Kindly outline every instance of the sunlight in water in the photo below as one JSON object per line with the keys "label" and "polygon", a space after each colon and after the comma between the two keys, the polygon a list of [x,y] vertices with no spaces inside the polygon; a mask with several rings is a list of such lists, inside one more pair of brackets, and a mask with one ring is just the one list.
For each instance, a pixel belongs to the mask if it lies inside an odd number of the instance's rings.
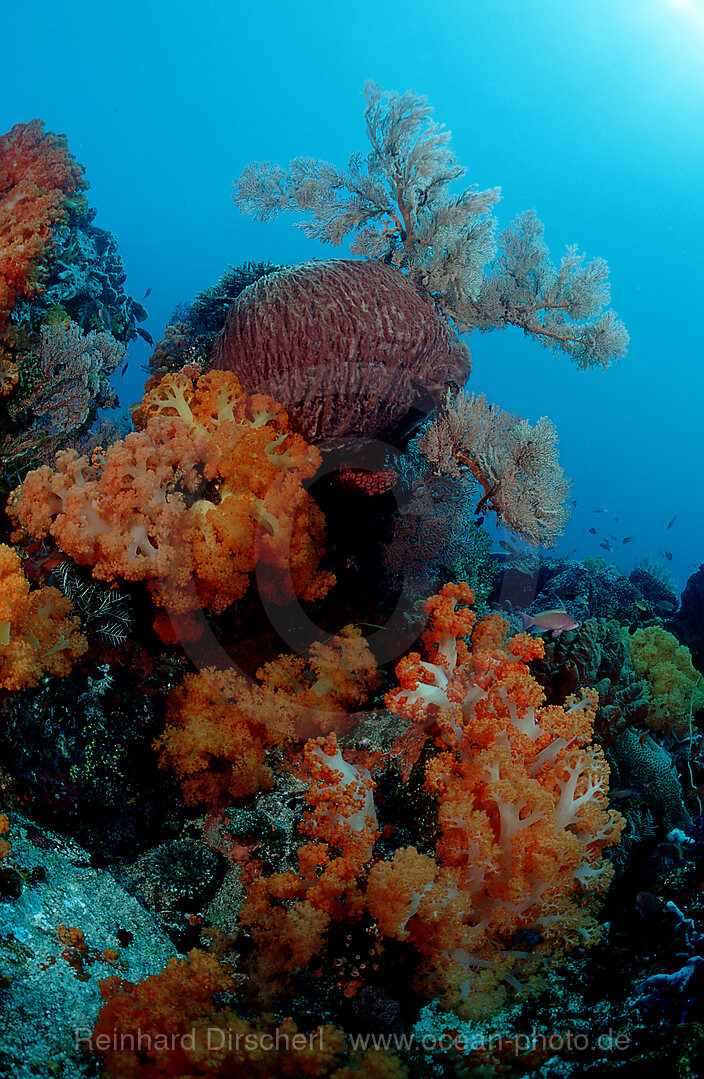
{"label": "sunlight in water", "polygon": [[691,17],[702,26],[704,26],[704,0],[668,0],[670,6],[678,9]]}

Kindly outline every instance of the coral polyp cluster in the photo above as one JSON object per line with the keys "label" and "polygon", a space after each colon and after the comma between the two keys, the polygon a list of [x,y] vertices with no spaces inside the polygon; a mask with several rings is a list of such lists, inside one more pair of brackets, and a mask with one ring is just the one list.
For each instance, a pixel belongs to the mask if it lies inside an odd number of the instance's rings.
{"label": "coral polyp cluster", "polygon": [[168,697],[165,732],[158,741],[161,765],[172,768],[180,778],[186,804],[217,810],[273,785],[274,778],[264,759],[268,748],[333,730],[346,731],[353,724],[353,708],[364,703],[378,683],[376,664],[359,630],[348,627],[329,643],[313,645],[308,658],[284,655],[260,668],[253,681],[229,669],[207,668],[188,676]]}
{"label": "coral polyp cluster", "polygon": [[93,577],[103,580],[147,581],[157,603],[176,616],[185,616],[202,607],[220,612],[245,594],[257,563],[261,566],[262,590],[269,601],[283,604],[298,595],[308,599],[326,594],[334,579],[317,568],[324,545],[324,518],[302,484],[320,465],[319,453],[288,428],[286,413],[267,396],[246,396],[234,375],[214,372],[200,377],[195,373],[164,376],[145,396],[138,419],[140,429],[87,457],[71,450],[58,453],[54,468],[46,465],[30,473],[11,497],[8,511],[18,526],[16,536],[51,537],[60,550],[80,564],[92,567]]}
{"label": "coral polyp cluster", "polygon": [[[460,385],[471,372],[465,333],[513,326],[583,368],[607,365],[624,354],[628,335],[608,304],[608,267],[570,249],[553,266],[535,213],[522,214],[499,236],[493,216],[499,189],[451,191],[462,172],[424,98],[366,87],[367,156],[354,155],[346,172],[312,159],[248,166],[235,184],[236,205],[264,219],[297,207],[309,235],[336,244],[352,232],[354,259],[234,267],[184,309],[154,349],[142,400],[111,423],[98,413],[118,406],[115,375],[126,370],[126,346],[148,313],[128,295],[114,236],[92,225],[82,168],[38,121],[17,125],[0,143],[0,599],[0,1072],[15,1075],[194,1077],[429,1079],[605,1074],[633,1061],[665,1059],[673,1075],[701,1074],[697,1001],[704,967],[702,573],[695,572],[680,602],[668,575],[644,561],[627,577],[602,559],[551,557],[535,548],[556,544],[569,515],[555,429],[546,416],[532,424]],[[494,540],[485,520],[489,513],[532,549]],[[675,1028],[687,1048],[680,1059],[671,1043]],[[569,1039],[587,1039],[576,1057]]]}
{"label": "coral polyp cluster", "polygon": [[80,620],[74,615],[71,602],[58,589],[48,586],[31,589],[17,553],[6,545],[0,543],[0,690],[17,690],[36,686],[44,675],[64,676],[68,674],[74,661],[87,651],[87,639],[80,633]]}
{"label": "coral polyp cluster", "polygon": [[6,332],[10,313],[17,297],[27,297],[42,286],[38,267],[57,224],[68,212],[67,202],[69,198],[86,198],[80,194],[87,186],[80,166],[69,153],[65,137],[44,132],[42,121],[37,119],[25,124],[16,124],[10,132],[0,137],[0,244],[3,253],[0,268],[0,332]]}
{"label": "coral polyp cluster", "polygon": [[[458,1011],[477,1017],[503,1003],[507,986],[520,993],[528,991],[543,967],[576,945],[592,945],[598,937],[595,900],[607,889],[612,871],[602,856],[604,849],[618,842],[624,821],[608,805],[609,770],[602,750],[592,742],[597,696],[592,691],[568,700],[564,707],[545,705],[543,692],[530,674],[527,662],[543,654],[542,642],[522,634],[507,637],[508,625],[499,615],[488,615],[475,624],[475,614],[457,604],[473,602],[473,594],[465,585],[448,585],[425,606],[432,622],[424,638],[428,658],[413,654],[399,664],[400,689],[386,695],[391,710],[436,728],[441,749],[426,767],[426,788],[437,797],[440,836],[436,852],[438,865],[408,849],[398,852],[388,866],[376,867],[377,903],[392,936],[415,940],[430,962],[425,978]],[[402,883],[411,869],[419,877],[411,893]],[[471,650],[462,638],[472,636]]]}

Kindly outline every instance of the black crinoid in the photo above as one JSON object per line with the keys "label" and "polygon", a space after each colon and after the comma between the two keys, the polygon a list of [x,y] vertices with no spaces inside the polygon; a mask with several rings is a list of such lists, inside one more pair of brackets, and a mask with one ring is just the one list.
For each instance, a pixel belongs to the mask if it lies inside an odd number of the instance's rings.
{"label": "black crinoid", "polygon": [[134,616],[130,596],[123,591],[113,588],[108,584],[85,577],[73,561],[65,560],[52,570],[58,586],[71,602],[75,612],[80,618],[84,629],[100,641],[112,647],[117,647],[129,638],[134,624]]}
{"label": "black crinoid", "polygon": [[238,266],[230,265],[216,284],[200,292],[190,304],[182,305],[174,314],[171,321],[178,321],[186,324],[194,334],[216,335],[223,327],[230,307],[244,289],[271,273],[283,269],[283,266],[268,262],[248,261]]}

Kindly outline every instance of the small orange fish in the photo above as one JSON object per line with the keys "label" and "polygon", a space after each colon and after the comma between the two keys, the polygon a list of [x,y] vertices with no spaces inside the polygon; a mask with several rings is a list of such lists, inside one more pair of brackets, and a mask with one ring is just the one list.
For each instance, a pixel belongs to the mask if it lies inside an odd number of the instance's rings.
{"label": "small orange fish", "polygon": [[550,610],[534,615],[520,612],[523,630],[533,628],[539,633],[551,631],[553,638],[557,638],[564,632],[579,628],[579,624],[566,610]]}

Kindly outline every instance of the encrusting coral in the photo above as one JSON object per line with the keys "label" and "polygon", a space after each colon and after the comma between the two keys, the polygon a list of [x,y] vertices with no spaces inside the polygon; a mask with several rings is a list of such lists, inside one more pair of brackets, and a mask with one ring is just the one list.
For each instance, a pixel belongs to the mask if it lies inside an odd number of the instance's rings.
{"label": "encrusting coral", "polygon": [[56,588],[45,586],[31,590],[19,557],[13,549],[0,543],[0,689],[17,690],[36,686],[43,675],[66,676],[70,672],[73,662],[87,651],[88,643],[80,631],[80,620],[74,616],[71,602]]}

